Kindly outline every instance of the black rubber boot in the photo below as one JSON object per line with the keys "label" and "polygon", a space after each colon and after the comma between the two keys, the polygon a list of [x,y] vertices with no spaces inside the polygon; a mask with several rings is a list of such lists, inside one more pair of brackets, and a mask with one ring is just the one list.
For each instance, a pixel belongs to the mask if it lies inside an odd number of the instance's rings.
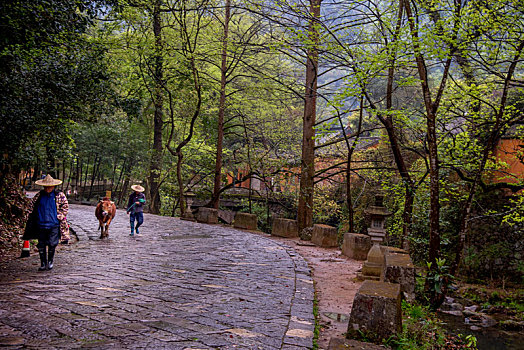
{"label": "black rubber boot", "polygon": [[40,257],[41,265],[38,270],[38,271],[42,271],[46,270],[47,266],[47,259],[46,252],[46,248],[44,247],[45,248],[40,248],[38,249]]}
{"label": "black rubber boot", "polygon": [[49,246],[48,257],[47,269],[50,270],[53,268],[53,263],[55,252],[56,247]]}

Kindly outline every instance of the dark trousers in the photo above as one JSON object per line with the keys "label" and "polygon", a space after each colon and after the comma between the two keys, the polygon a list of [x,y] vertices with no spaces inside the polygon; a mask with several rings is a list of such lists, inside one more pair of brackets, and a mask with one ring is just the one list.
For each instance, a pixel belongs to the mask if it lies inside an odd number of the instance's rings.
{"label": "dark trousers", "polygon": [[[56,246],[58,245],[60,237],[60,233],[59,226],[48,229],[42,228],[39,229],[39,234],[37,247],[39,252],[41,262],[41,266],[39,269],[39,271],[45,270],[47,268],[49,270],[53,268],[53,263],[55,252]],[[47,245],[49,248],[47,252],[46,251]]]}
{"label": "dark trousers", "polygon": [[39,230],[39,234],[37,248],[40,249],[45,249],[46,246],[55,247],[58,245],[60,237],[60,233],[59,226],[48,229],[40,228]]}
{"label": "dark trousers", "polygon": [[142,224],[143,222],[143,212],[139,212],[135,213],[130,213],[130,223],[131,229],[132,231],[135,227],[135,218],[137,222],[136,227],[137,230]]}

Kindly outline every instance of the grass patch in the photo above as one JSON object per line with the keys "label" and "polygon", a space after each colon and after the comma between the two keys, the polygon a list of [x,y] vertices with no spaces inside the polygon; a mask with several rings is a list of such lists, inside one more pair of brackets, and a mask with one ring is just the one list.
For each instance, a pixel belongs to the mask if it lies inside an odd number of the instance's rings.
{"label": "grass patch", "polygon": [[431,311],[425,306],[416,303],[412,304],[402,301],[403,325],[402,333],[396,337],[388,340],[388,345],[395,349],[416,350],[451,349],[476,349],[476,338],[473,336],[451,336],[447,334],[442,326],[442,322],[437,318],[435,313]]}
{"label": "grass patch", "polygon": [[318,301],[317,296],[315,291],[314,295],[313,306],[313,313],[315,321],[314,333],[313,338],[313,350],[318,350],[318,342],[320,330],[320,317],[318,307]]}

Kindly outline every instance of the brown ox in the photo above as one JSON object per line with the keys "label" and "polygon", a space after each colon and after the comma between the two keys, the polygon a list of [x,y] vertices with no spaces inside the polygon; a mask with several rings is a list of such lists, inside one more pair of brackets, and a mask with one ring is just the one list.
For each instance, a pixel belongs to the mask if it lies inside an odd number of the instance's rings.
{"label": "brown ox", "polygon": [[107,238],[108,236],[108,229],[110,224],[112,220],[116,214],[116,205],[108,197],[104,197],[96,206],[95,214],[99,222],[99,228],[101,231],[100,239]]}

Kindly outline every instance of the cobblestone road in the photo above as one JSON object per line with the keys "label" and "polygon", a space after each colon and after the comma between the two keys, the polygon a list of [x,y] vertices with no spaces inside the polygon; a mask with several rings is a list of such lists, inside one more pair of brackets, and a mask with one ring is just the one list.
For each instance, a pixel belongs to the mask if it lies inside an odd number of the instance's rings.
{"label": "cobblestone road", "polygon": [[130,237],[128,233],[128,216],[120,209],[111,226],[108,240],[99,241],[93,207],[72,205],[68,218],[79,236],[80,242],[59,250],[55,258],[55,269],[37,273],[38,255],[33,253],[31,257],[10,262],[0,270],[0,345],[16,348],[35,348],[188,349],[306,349],[312,346],[314,324],[313,313],[313,284],[308,267],[304,260],[291,249],[262,236],[216,225],[207,225],[145,214],[145,221],[139,236]]}

